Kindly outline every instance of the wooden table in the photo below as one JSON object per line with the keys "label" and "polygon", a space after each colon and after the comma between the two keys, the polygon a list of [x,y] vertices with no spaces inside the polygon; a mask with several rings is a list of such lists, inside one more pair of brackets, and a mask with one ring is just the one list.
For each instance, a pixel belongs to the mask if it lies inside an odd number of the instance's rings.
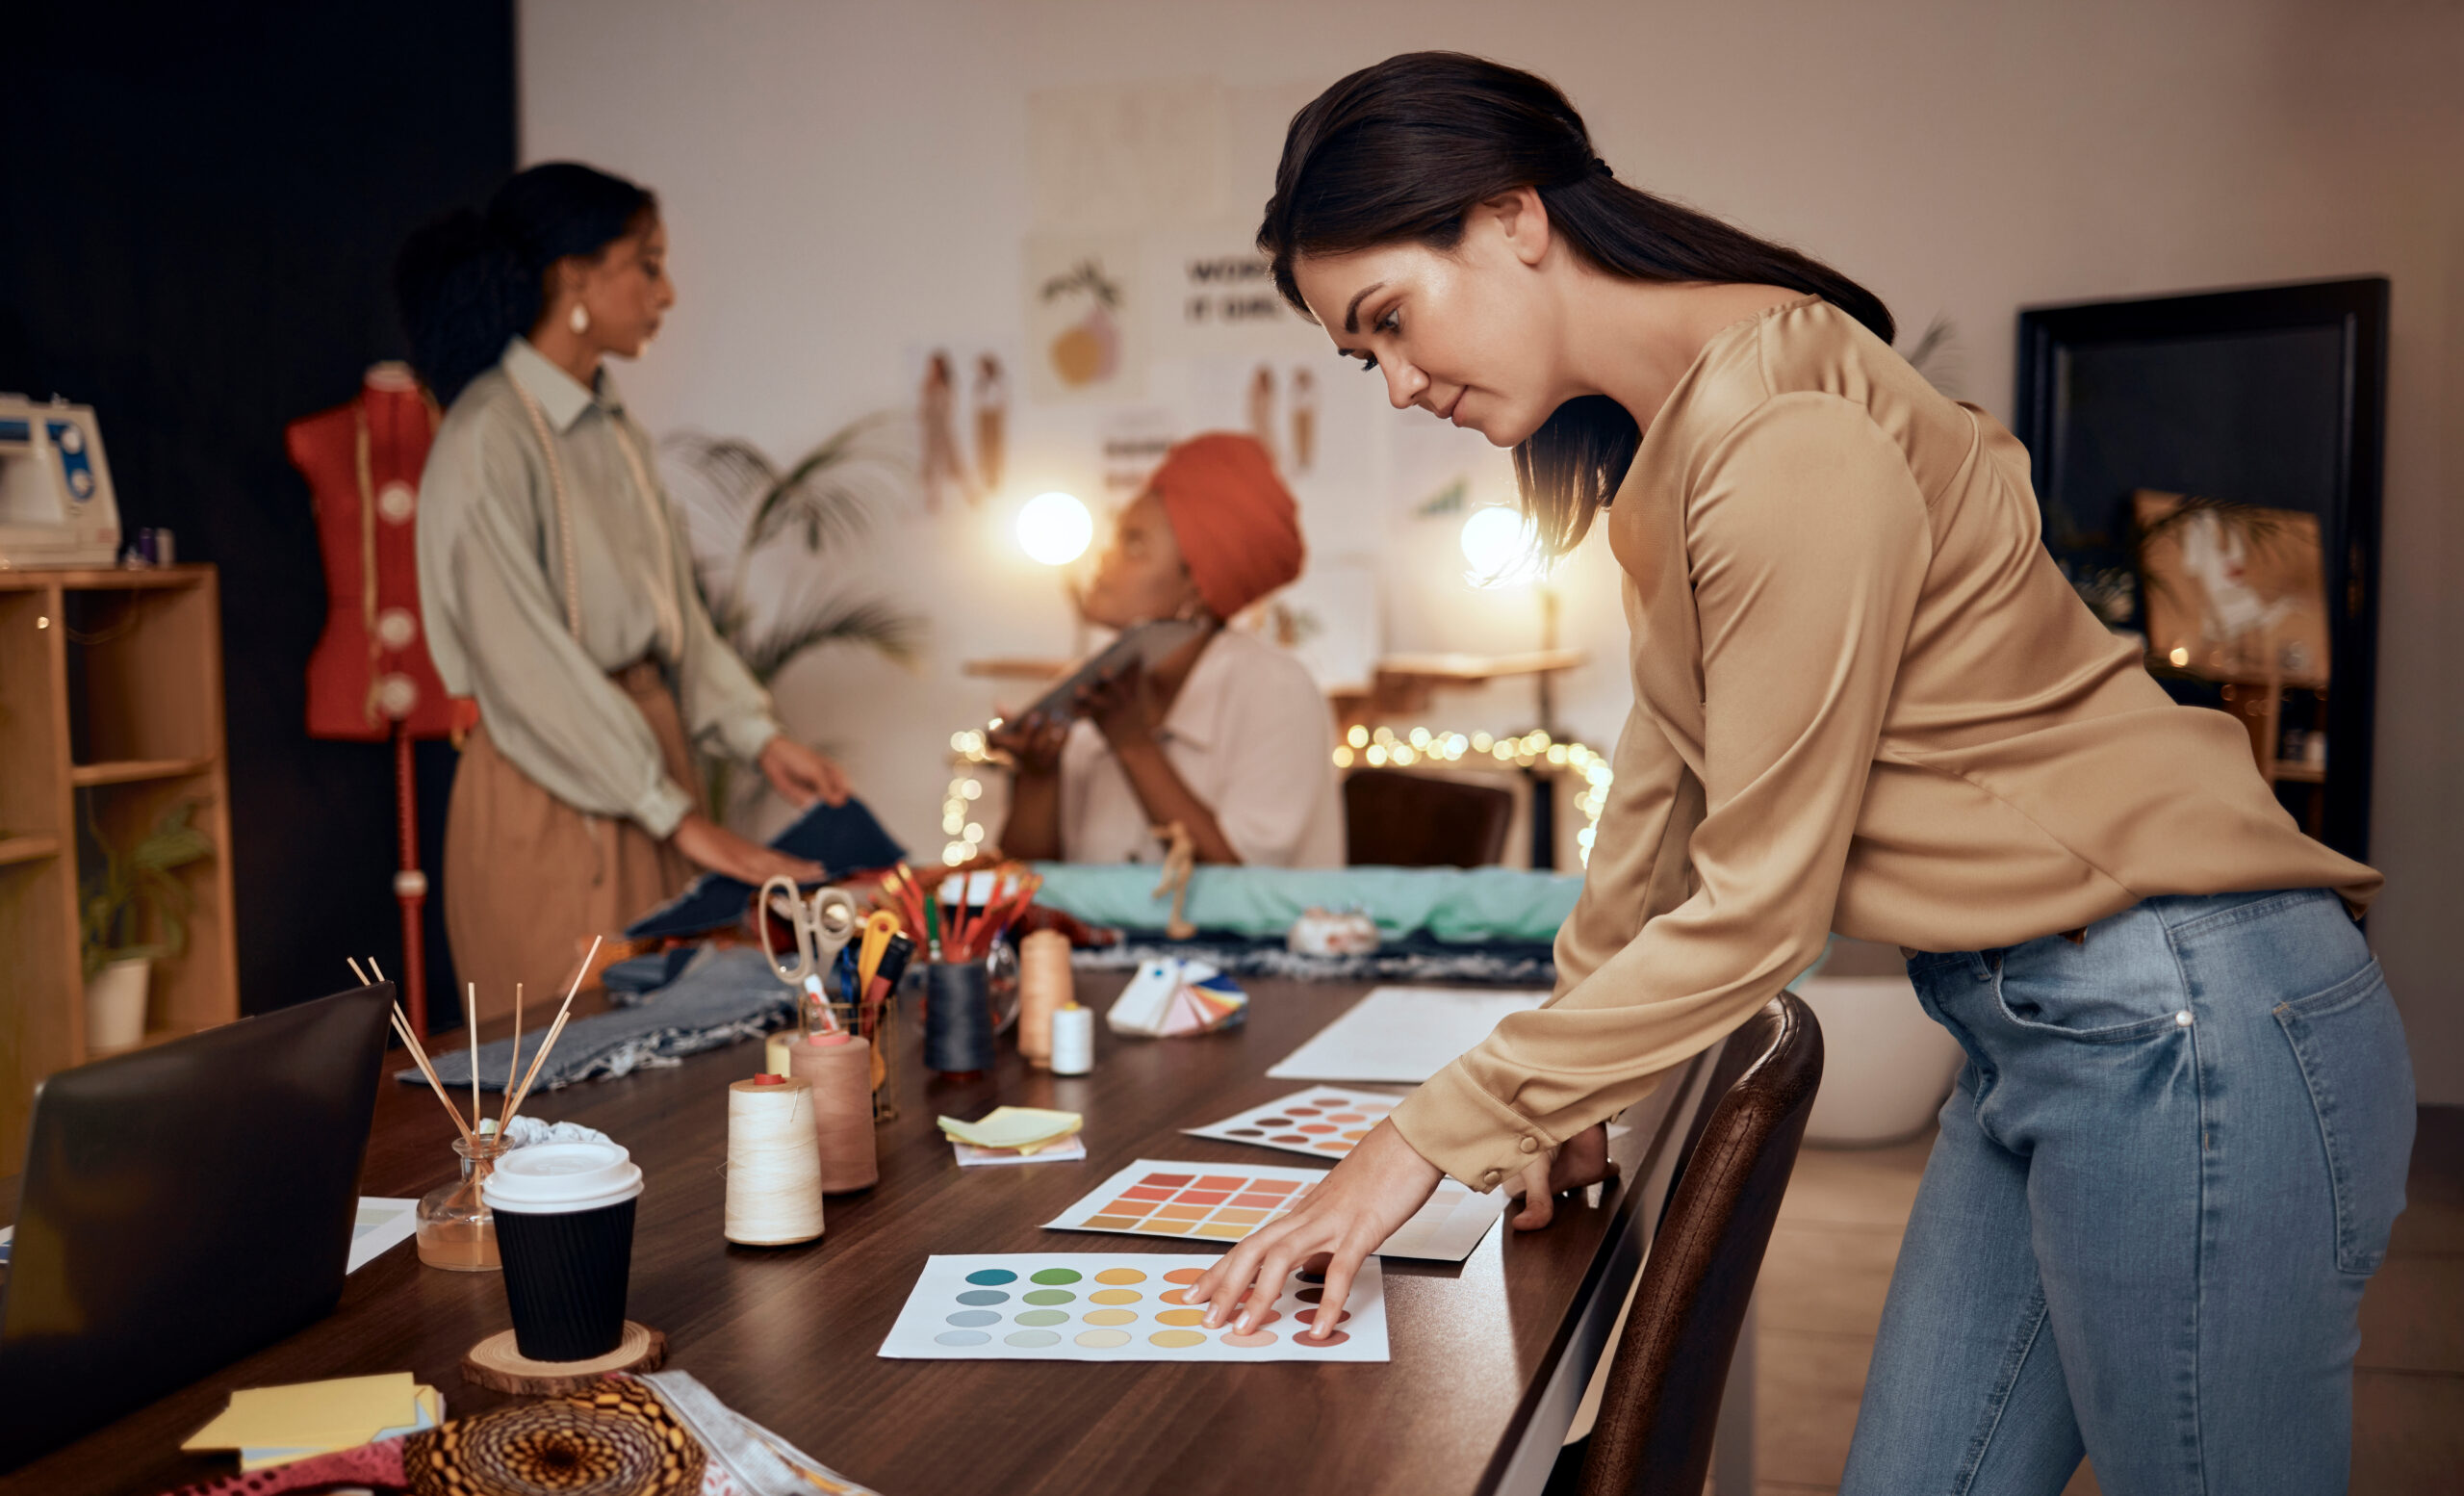
{"label": "wooden table", "polygon": [[[732,1248],[721,1236],[726,1085],[758,1069],[758,1047],[744,1044],[663,1069],[533,1098],[536,1115],[600,1127],[631,1150],[645,1172],[629,1312],[669,1336],[669,1368],[690,1372],[724,1401],[845,1474],[893,1496],[1156,1492],[1537,1492],[1547,1473],[1656,1220],[1697,1070],[1627,1115],[1633,1128],[1615,1143],[1625,1175],[1597,1200],[1564,1199],[1552,1229],[1522,1235],[1501,1225],[1460,1267],[1392,1261],[1384,1267],[1393,1360],[1378,1364],[981,1363],[882,1359],[876,1354],[929,1252],[1190,1251],[1192,1243],[1044,1231],[1040,1224],[1138,1156],[1256,1165],[1297,1158],[1178,1134],[1294,1090],[1263,1072],[1362,994],[1362,986],[1259,981],[1243,1029],[1189,1040],[1116,1040],[1098,1025],[1095,1072],[1073,1080],[1026,1070],[1012,1049],[987,1079],[958,1086],[928,1078],[903,1045],[902,1116],[881,1128],[882,1182],[866,1194],[831,1199],[822,1242],[779,1251]],[[353,1275],[329,1319],[4,1478],[0,1495],[152,1492],[232,1472],[231,1458],[183,1456],[176,1447],[242,1387],[408,1369],[443,1391],[450,1415],[479,1412],[511,1400],[461,1380],[459,1359],[474,1343],[508,1325],[500,1277],[424,1269],[406,1243]],[[1086,1161],[959,1170],[933,1122],[939,1113],[972,1118],[1002,1102],[1083,1111]],[[387,1082],[380,1096],[361,1190],[372,1196],[419,1196],[448,1176],[450,1129],[428,1091]],[[1081,972],[1081,998],[1107,1005],[1121,977]]]}

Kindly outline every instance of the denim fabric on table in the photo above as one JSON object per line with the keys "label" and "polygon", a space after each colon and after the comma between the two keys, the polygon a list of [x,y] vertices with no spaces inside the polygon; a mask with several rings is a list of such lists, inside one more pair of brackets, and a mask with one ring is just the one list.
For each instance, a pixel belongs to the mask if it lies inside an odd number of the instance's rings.
{"label": "denim fabric on table", "polygon": [[[861,800],[851,798],[837,807],[816,802],[768,842],[771,848],[820,864],[832,880],[893,865],[905,858],[904,849],[892,839]],[[754,886],[716,871],[701,873],[683,891],[633,921],[624,932],[629,939],[685,939],[731,927],[744,917],[755,891]]]}
{"label": "denim fabric on table", "polygon": [[[793,991],[770,973],[757,948],[701,946],[673,982],[625,1007],[569,1021],[534,1088],[549,1091],[582,1080],[622,1075],[638,1068],[671,1066],[686,1056],[767,1032],[793,1019]],[[479,1086],[484,1091],[501,1091],[511,1060],[511,1040],[500,1040],[479,1046]],[[430,1051],[439,1079],[449,1089],[469,1086],[472,1052],[449,1045]],[[522,1034],[520,1066],[526,1068],[535,1054],[553,1008],[532,1009],[540,1021]],[[425,1084],[415,1067],[395,1072],[398,1081]]]}
{"label": "denim fabric on table", "polygon": [[2400,1212],[2414,1123],[2414,1091],[2401,1028],[2380,970],[2336,896],[2304,891],[2153,898],[2088,928],[2084,944],[2052,936],[2003,950],[1917,955],[1908,965],[1922,1003],[1967,1051],[1899,1254],[1843,1483],[1842,1496],[2056,1496],[2086,1453],[2104,1490],[2135,1496],[2264,1496],[2346,1489],[2358,1303]]}

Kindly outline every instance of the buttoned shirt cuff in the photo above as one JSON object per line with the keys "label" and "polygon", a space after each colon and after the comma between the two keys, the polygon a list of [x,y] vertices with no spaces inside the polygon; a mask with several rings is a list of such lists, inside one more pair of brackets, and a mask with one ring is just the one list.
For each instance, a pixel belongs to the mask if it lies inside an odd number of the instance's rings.
{"label": "buttoned shirt cuff", "polygon": [[781,725],[766,711],[756,709],[728,713],[718,723],[719,736],[732,758],[742,763],[755,764],[770,739],[783,732]]}
{"label": "buttoned shirt cuff", "polygon": [[1479,1088],[1458,1059],[1434,1074],[1389,1115],[1395,1126],[1419,1154],[1472,1190],[1485,1193],[1510,1181],[1515,1174],[1557,1145],[1534,1123]]}
{"label": "buttoned shirt cuff", "polygon": [[631,812],[633,819],[654,838],[663,840],[672,836],[677,826],[694,805],[693,798],[681,787],[663,775],[649,794],[635,805]]}

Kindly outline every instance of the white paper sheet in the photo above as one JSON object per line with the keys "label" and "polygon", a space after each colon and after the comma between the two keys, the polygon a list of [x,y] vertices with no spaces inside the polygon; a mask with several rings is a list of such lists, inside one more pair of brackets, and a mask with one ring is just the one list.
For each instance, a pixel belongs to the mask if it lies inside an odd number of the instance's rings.
{"label": "white paper sheet", "polygon": [[1294,1092],[1278,1101],[1258,1106],[1213,1124],[1182,1129],[1189,1135],[1290,1151],[1330,1161],[1344,1157],[1403,1099],[1399,1095],[1355,1091],[1333,1086],[1316,1086]]}
{"label": "white paper sheet", "polygon": [[1271,1079],[1378,1082],[1418,1085],[1481,1041],[1507,1016],[1537,1008],[1550,994],[1542,990],[1522,990],[1378,987],[1267,1072]]}
{"label": "white paper sheet", "polygon": [[1003,1166],[1084,1160],[1088,1153],[1082,1138],[1074,1135],[1061,1143],[1055,1144],[1032,1153],[1021,1153],[1014,1149],[984,1148],[953,1139],[952,1144],[957,1163],[962,1167]]}
{"label": "white paper sheet", "polygon": [[409,1199],[359,1198],[346,1274],[355,1272],[377,1256],[416,1234],[418,1201]]}
{"label": "white paper sheet", "polygon": [[[1228,1245],[1283,1214],[1325,1174],[1323,1171],[1281,1166],[1199,1164],[1182,1161],[1138,1160],[1046,1224],[1047,1229],[1097,1231]],[[1443,1179],[1429,1200],[1379,1247],[1377,1255],[1459,1263],[1476,1247],[1502,1213],[1507,1200],[1501,1191],[1478,1196],[1450,1178]]]}
{"label": "white paper sheet", "polygon": [[1374,1259],[1364,1264],[1348,1296],[1338,1333],[1322,1343],[1297,1335],[1317,1310],[1314,1274],[1288,1277],[1274,1306],[1275,1318],[1246,1337],[1202,1328],[1203,1309],[1180,1303],[1181,1292],[1217,1259],[1202,1255],[1016,1252],[931,1256],[878,1354],[886,1358],[1110,1361],[1233,1361],[1319,1360],[1382,1362],[1390,1358],[1380,1271]]}

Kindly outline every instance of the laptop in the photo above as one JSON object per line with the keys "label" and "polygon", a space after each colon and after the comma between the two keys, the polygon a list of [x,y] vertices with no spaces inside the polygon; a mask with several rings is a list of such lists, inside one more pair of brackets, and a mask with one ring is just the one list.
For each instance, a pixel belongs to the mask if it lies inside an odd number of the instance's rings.
{"label": "laptop", "polygon": [[394,993],[391,983],[358,989],[54,1074],[38,1087],[0,1318],[0,1471],[13,1468],[322,1318],[341,1297]]}

